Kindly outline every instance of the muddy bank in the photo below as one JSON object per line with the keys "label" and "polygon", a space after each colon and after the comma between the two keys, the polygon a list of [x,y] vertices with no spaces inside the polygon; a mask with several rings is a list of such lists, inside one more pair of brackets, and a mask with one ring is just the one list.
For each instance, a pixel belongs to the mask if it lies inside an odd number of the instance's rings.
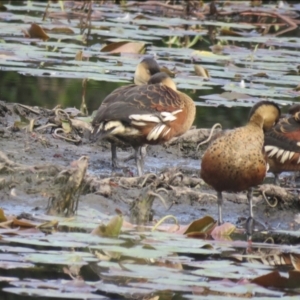
{"label": "muddy bank", "polygon": [[[111,171],[110,148],[109,143],[90,144],[85,137],[87,128],[81,125],[77,127],[69,119],[69,127],[63,124],[55,111],[38,108],[29,109],[12,104],[8,105],[1,101],[0,120],[0,170],[1,174],[0,189],[1,206],[9,214],[45,212],[49,200],[62,186],[57,180],[58,176],[68,173],[74,166],[74,162],[83,156],[88,157],[88,166],[83,178],[84,184],[80,191],[79,204],[79,210],[85,207],[93,208],[104,214],[113,215],[116,209],[120,210],[130,219],[138,207],[135,203],[146,199],[146,204],[142,204],[142,209],[152,207],[153,211],[147,213],[150,218],[158,219],[167,214],[175,215],[181,223],[188,223],[195,219],[208,215],[217,217],[216,193],[199,178],[200,158],[205,145],[197,153],[196,148],[198,143],[208,137],[210,129],[193,129],[183,137],[164,146],[148,146],[145,167],[146,175],[137,179],[134,160],[123,161],[132,153],[132,149],[127,147],[118,148],[118,155],[122,168]],[[297,191],[289,189],[287,198],[281,199],[276,207],[269,207],[263,199],[261,190],[256,189],[254,203],[256,204],[254,211],[256,218],[267,228],[278,227],[284,229],[299,225],[293,221],[299,209]],[[248,208],[245,193],[235,194],[225,193],[223,214],[224,220],[241,226],[248,215]],[[71,119],[80,121],[79,114],[75,114]],[[68,141],[79,137],[80,141]],[[55,132],[54,129],[63,129]],[[172,207],[167,211],[166,207]],[[68,140],[63,139],[68,136]]]}

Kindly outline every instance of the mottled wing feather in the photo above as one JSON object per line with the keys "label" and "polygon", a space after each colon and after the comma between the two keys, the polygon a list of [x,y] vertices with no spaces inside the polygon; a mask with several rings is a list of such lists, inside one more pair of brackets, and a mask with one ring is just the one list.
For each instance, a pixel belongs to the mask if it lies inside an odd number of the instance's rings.
{"label": "mottled wing feather", "polygon": [[182,103],[180,100],[178,93],[174,91],[170,88],[164,85],[160,84],[153,84],[151,85],[145,85],[134,88],[127,91],[124,96],[123,101],[131,102],[138,107],[142,109],[144,108],[148,109],[148,112],[160,112],[164,111],[168,112],[172,112],[181,108],[182,108]]}
{"label": "mottled wing feather", "polygon": [[300,152],[300,125],[299,120],[293,117],[289,117],[291,118],[286,118],[281,120],[269,131],[265,133],[265,146],[274,146],[280,149],[297,152]]}
{"label": "mottled wing feather", "polygon": [[105,98],[102,102],[100,108],[99,106],[99,110],[103,104],[107,105],[108,104],[114,102],[120,101],[124,97],[124,93],[125,95],[129,89],[130,91],[133,87],[134,88],[138,86],[134,84],[131,85],[123,86],[116,89],[106,97]]}
{"label": "mottled wing feather", "polygon": [[166,112],[172,112],[180,109],[182,105],[178,94],[170,88],[160,84],[152,84],[154,85],[130,86],[123,89],[118,89],[104,99],[104,103],[100,106],[92,124],[94,126],[104,121],[118,120],[125,122],[129,122],[129,115],[135,114],[139,114],[139,115],[152,113],[165,111]]}

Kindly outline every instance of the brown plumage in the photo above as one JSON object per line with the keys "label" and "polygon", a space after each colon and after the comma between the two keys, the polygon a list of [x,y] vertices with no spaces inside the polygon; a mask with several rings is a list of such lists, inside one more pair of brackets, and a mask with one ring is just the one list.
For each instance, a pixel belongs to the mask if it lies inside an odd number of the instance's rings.
{"label": "brown plumage", "polygon": [[218,192],[218,220],[219,224],[223,223],[222,214],[222,192],[227,191],[240,192],[238,191],[248,190],[248,198],[251,218],[253,217],[252,206],[252,187],[261,183],[265,177],[267,168],[266,156],[263,149],[264,141],[264,130],[270,129],[278,120],[280,116],[280,109],[275,103],[267,101],[262,101],[253,106],[250,112],[248,123],[244,126],[226,132],[210,144],[203,156],[201,166],[201,176],[205,182],[213,187]]}
{"label": "brown plumage", "polygon": [[276,126],[275,126],[265,133],[265,150],[268,156],[269,171],[275,174],[275,180],[276,184],[280,184],[279,183],[278,175],[282,172],[287,171],[300,171],[300,105],[294,105],[289,109],[289,113],[293,115],[280,119]]}
{"label": "brown plumage", "polygon": [[141,152],[141,147],[146,144],[150,144],[155,145],[164,143],[174,137],[179,136],[186,132],[191,126],[195,118],[196,109],[193,100],[185,94],[177,91],[176,86],[170,77],[165,73],[161,72],[156,74],[151,77],[147,85],[123,88],[122,93],[118,92],[110,94],[109,97],[113,97],[113,101],[107,101],[104,109],[99,110],[93,121],[94,128],[93,132],[94,138],[102,138],[108,136],[115,136],[120,140],[130,145],[135,149],[138,174],[142,176],[143,170],[143,155]]}
{"label": "brown plumage", "polygon": [[[132,88],[134,88],[139,85],[147,84],[151,76],[155,74],[160,72],[159,66],[154,58],[148,57],[144,57],[138,65],[137,65],[134,76],[134,84],[127,85],[116,89],[103,100],[98,110],[95,118],[93,119],[92,124],[93,128],[90,139],[95,142],[98,138],[97,129],[98,131],[98,123],[99,119],[98,115],[103,115],[104,112],[106,112],[107,106],[111,105],[115,101],[119,101],[123,94],[123,93],[127,92]],[[119,140],[115,137],[111,136],[107,136],[106,139],[111,143],[112,165],[113,167],[117,167],[117,158],[116,145]]]}

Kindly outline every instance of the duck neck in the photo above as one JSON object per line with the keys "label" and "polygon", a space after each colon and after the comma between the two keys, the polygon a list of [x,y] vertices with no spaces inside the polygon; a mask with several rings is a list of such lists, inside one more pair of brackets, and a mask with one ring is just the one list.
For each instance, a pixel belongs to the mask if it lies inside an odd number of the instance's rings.
{"label": "duck neck", "polygon": [[264,122],[264,118],[260,115],[259,114],[255,114],[252,116],[251,117],[248,124],[251,125],[257,126],[262,129],[263,129]]}
{"label": "duck neck", "polygon": [[184,101],[184,106],[186,107],[188,119],[186,123],[185,124],[185,128],[183,129],[187,130],[191,127],[194,121],[196,114],[196,107],[194,101],[187,95],[179,91],[177,91],[177,92]]}

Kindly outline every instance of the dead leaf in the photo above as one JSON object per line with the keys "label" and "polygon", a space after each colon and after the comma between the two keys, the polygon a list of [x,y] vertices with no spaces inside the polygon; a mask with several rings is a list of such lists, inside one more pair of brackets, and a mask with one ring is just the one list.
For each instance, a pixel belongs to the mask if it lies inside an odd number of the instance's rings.
{"label": "dead leaf", "polygon": [[27,37],[34,38],[39,38],[43,40],[44,41],[49,39],[49,37],[43,29],[38,25],[34,23],[33,23],[29,29],[27,31],[23,31]]}
{"label": "dead leaf", "polygon": [[270,77],[266,74],[268,73],[262,72],[254,74],[252,76],[264,78],[268,78]]}
{"label": "dead leaf", "polygon": [[221,28],[220,33],[220,35],[233,36],[244,36],[238,32],[232,30],[227,28]]}
{"label": "dead leaf", "polygon": [[216,222],[213,218],[209,216],[206,216],[202,218],[194,221],[190,224],[189,225],[187,229],[185,230],[184,234],[189,235],[187,236],[192,236],[200,234],[210,234],[210,233],[214,228],[216,226]]}
{"label": "dead leaf", "polygon": [[80,61],[84,60],[82,59],[83,57],[83,51],[80,50],[76,53],[75,60]]}
{"label": "dead leaf", "polygon": [[210,74],[209,74],[208,70],[200,65],[194,65],[194,68],[196,75],[206,78],[210,78]]}
{"label": "dead leaf", "polygon": [[68,122],[70,121],[62,121],[62,127],[64,131],[64,133],[65,133],[67,134],[72,132],[72,127],[70,123]]}
{"label": "dead leaf", "polygon": [[54,228],[56,229],[58,225],[59,222],[56,220],[50,220],[52,221],[48,221],[38,225],[36,228],[43,229],[50,229]]}
{"label": "dead leaf", "polygon": [[48,33],[48,31],[53,33],[64,34],[75,34],[75,33],[71,28],[67,27],[56,27],[52,28],[53,29],[47,31]]}
{"label": "dead leaf", "polygon": [[221,236],[229,236],[235,229],[237,227],[232,224],[227,222],[219,226],[217,226],[213,229],[212,234],[211,232],[212,237],[217,238]]}
{"label": "dead leaf", "polygon": [[116,42],[109,44],[105,46],[101,49],[101,52],[120,53],[131,53],[140,54],[144,53],[145,47],[145,43],[137,42],[133,42],[124,41],[120,42]]}
{"label": "dead leaf", "polygon": [[282,276],[279,272],[280,271],[274,271],[272,272],[258,277],[252,280],[252,283],[255,283],[261,286],[268,288],[270,288],[270,287],[283,289],[284,288],[300,288],[300,272],[298,271],[289,271],[289,277],[287,278]]}
{"label": "dead leaf", "polygon": [[8,220],[7,219],[2,208],[0,208],[0,222],[4,222]]}
{"label": "dead leaf", "polygon": [[33,228],[37,226],[38,224],[33,222],[29,220],[24,219],[20,219],[14,218],[13,221],[13,226],[26,227]]}

